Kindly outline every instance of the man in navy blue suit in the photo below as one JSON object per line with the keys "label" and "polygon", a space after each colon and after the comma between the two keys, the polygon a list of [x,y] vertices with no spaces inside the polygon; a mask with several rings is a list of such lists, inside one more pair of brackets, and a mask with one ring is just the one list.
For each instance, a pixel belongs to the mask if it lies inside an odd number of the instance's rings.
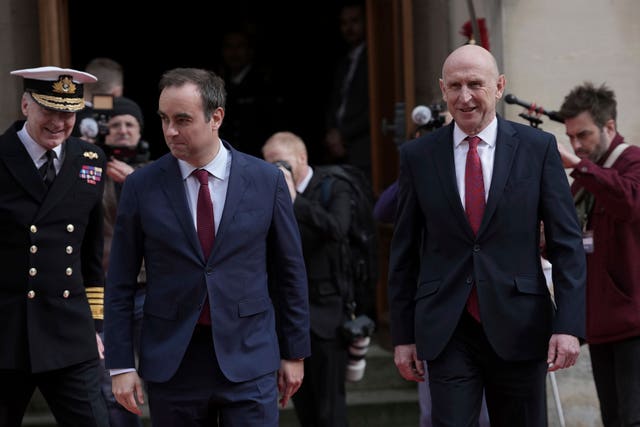
{"label": "man in navy blue suit", "polygon": [[[547,372],[574,366],[580,351],[579,339],[585,333],[585,260],[580,228],[555,138],[549,133],[497,117],[495,107],[505,88],[505,76],[500,74],[495,60],[488,50],[476,45],[465,45],[452,52],[444,63],[440,87],[454,123],[403,145],[400,150],[399,203],[391,250],[389,281],[390,324],[396,367],[406,380],[424,381],[422,360],[427,360],[434,426],[477,426],[484,388],[491,426],[547,426],[545,382]],[[540,225],[543,221],[547,255],[553,265],[554,305],[540,263]]]}
{"label": "man in navy blue suit", "polygon": [[[223,80],[212,72],[190,68],[177,68],[164,73],[160,82],[159,113],[166,142],[171,152],[130,175],[124,183],[119,204],[112,246],[105,305],[106,364],[113,376],[113,391],[118,401],[129,410],[139,414],[143,398],[140,376],[145,380],[153,425],[228,426],[278,426],[278,391],[282,407],[302,384],[304,358],[310,354],[307,280],[299,233],[288,188],[282,173],[277,167],[237,151],[217,136],[224,117],[225,93]],[[138,367],[135,371],[132,325],[137,272],[143,259],[146,266],[147,282]],[[213,229],[201,234],[200,218],[212,214]],[[200,197],[210,199],[208,209],[200,209]],[[212,239],[210,252],[202,239]]]}

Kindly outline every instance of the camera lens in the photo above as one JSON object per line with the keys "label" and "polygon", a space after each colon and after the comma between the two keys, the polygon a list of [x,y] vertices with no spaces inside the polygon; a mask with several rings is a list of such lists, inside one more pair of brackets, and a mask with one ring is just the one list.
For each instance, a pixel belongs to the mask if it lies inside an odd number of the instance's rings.
{"label": "camera lens", "polygon": [[354,382],[361,380],[363,378],[366,365],[365,357],[368,351],[370,341],[370,337],[364,337],[354,338],[350,343],[348,350],[348,361],[346,369],[346,377],[347,381]]}

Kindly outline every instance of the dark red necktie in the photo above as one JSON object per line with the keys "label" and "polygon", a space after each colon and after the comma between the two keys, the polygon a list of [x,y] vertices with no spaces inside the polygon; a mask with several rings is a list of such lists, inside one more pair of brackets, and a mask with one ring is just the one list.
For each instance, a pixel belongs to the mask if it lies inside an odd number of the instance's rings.
{"label": "dark red necktie", "polygon": [[[473,232],[477,235],[483,217],[485,206],[485,196],[484,183],[481,162],[477,149],[478,144],[482,141],[478,136],[471,136],[467,138],[469,145],[469,149],[467,154],[465,172],[465,208],[467,216]],[[480,315],[476,285],[474,282],[466,305],[467,311],[480,323]]]}
{"label": "dark red necktie", "polygon": [[[209,257],[214,242],[215,234],[215,226],[213,212],[213,205],[210,194],[208,185],[209,181],[209,173],[203,169],[198,169],[193,172],[200,184],[197,202],[197,232],[204,256],[206,261]],[[211,321],[209,300],[207,295],[202,311],[198,320],[198,324],[211,325]]]}

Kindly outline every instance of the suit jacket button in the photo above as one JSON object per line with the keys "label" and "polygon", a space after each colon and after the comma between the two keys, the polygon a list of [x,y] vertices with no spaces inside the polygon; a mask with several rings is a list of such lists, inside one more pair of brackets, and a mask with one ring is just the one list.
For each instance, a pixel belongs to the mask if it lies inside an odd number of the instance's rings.
{"label": "suit jacket button", "polygon": [[66,246],[65,250],[67,254],[72,254],[73,250],[73,247],[71,246]]}
{"label": "suit jacket button", "polygon": [[466,281],[467,284],[472,284],[473,280],[471,276],[467,276]]}
{"label": "suit jacket button", "polygon": [[30,228],[30,232],[34,234],[37,232],[37,227],[35,225],[31,225]]}
{"label": "suit jacket button", "polygon": [[475,252],[479,252],[480,250],[480,245],[477,244],[473,246],[473,251]]}
{"label": "suit jacket button", "polygon": [[73,273],[73,269],[71,267],[67,267],[65,271],[65,273],[67,276],[71,276]]}
{"label": "suit jacket button", "polygon": [[31,277],[35,277],[37,274],[37,269],[35,268],[30,268],[29,270],[29,274]]}
{"label": "suit jacket button", "polygon": [[28,290],[27,296],[30,300],[31,299],[35,298],[35,291],[31,290],[29,292]]}
{"label": "suit jacket button", "polygon": [[65,298],[65,299],[69,297],[70,295],[70,294],[69,290],[64,290],[62,294],[63,298]]}
{"label": "suit jacket button", "polygon": [[29,249],[30,253],[34,254],[36,253],[38,249],[36,245],[31,245]]}
{"label": "suit jacket button", "polygon": [[74,226],[73,224],[69,224],[66,226],[66,230],[70,233],[74,231]]}

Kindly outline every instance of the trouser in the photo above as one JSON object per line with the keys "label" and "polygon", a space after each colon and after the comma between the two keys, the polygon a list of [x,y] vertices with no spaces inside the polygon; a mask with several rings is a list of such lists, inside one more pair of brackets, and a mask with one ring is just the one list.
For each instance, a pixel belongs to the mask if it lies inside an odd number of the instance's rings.
{"label": "trouser", "polygon": [[20,427],[26,408],[32,397],[36,387],[40,390],[59,426],[109,427],[106,405],[101,395],[100,384],[101,368],[97,358],[64,368],[35,374],[28,372],[9,370],[0,370],[0,426],[7,427]]}
{"label": "trouser", "polygon": [[600,405],[602,420],[604,427],[623,427],[640,426],[640,336],[614,342],[602,344],[593,344],[589,345],[594,381]]}

